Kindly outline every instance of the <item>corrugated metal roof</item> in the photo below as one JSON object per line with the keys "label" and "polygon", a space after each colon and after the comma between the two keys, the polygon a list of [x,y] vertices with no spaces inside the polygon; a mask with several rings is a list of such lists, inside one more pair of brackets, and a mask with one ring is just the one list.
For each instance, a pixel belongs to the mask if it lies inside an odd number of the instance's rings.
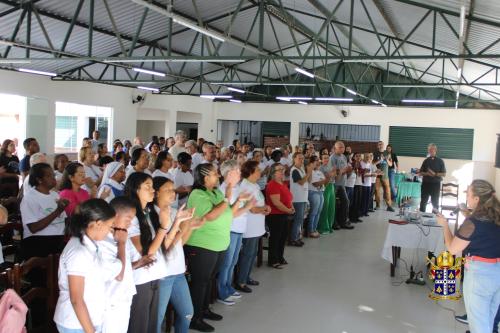
{"label": "corrugated metal roof", "polygon": [[[279,0],[268,0],[265,8],[273,13],[264,15],[263,49],[278,55],[293,56],[304,54],[311,44],[310,37],[303,34],[317,33],[329,13],[320,12],[311,2],[303,0],[281,0],[282,5],[289,10],[286,15],[282,15]],[[377,31],[382,34],[394,36],[386,19],[390,20],[399,38],[405,38],[429,9],[393,0],[376,0],[382,9],[378,9],[374,0],[364,0],[366,11],[359,0],[354,3],[354,25],[371,31],[375,29],[367,16],[368,12]],[[239,0],[194,0],[195,8],[192,1],[174,1],[174,11],[195,20],[199,16],[205,23],[210,22],[208,28],[226,32],[233,17],[222,17],[238,8]],[[472,52],[478,52],[497,40],[500,30],[500,1],[476,0],[473,16],[492,22],[471,22],[467,45]],[[41,13],[41,20],[55,48],[60,49],[79,1],[40,0],[35,5]],[[103,33],[94,30],[92,44],[92,55],[103,57],[121,54],[121,49],[103,1],[95,1],[93,20],[95,28],[104,29]],[[107,0],[114,20],[121,35],[124,47],[129,48],[143,14],[145,8],[128,0]],[[238,13],[230,30],[231,36],[257,46],[259,42],[259,1],[243,0],[241,6],[246,9]],[[197,33],[178,24],[173,24],[172,55],[209,55],[206,49],[202,50],[202,39],[211,46],[212,51],[219,45],[218,41],[207,37],[194,39]],[[168,48],[169,20],[164,16],[150,10],[147,14],[139,39],[146,42],[158,41],[159,47]],[[409,54],[429,54],[433,36],[432,25],[433,15],[429,15],[400,51]],[[99,76],[106,65],[83,61],[59,60],[33,62],[30,67],[61,73],[87,64],[86,71],[92,76]],[[458,39],[441,15],[437,15],[436,48],[447,53],[457,54],[459,48]],[[154,64],[148,63],[142,67],[179,75],[196,78],[200,73],[200,62],[181,63],[173,62],[167,64],[159,62]],[[88,52],[89,35],[87,28],[75,25],[64,51],[85,57]],[[379,42],[374,33],[353,29],[353,37],[358,41],[353,46],[354,51],[373,55],[379,50],[378,55],[382,55]],[[474,81],[493,66],[500,66],[500,59],[479,59],[475,61],[465,60],[463,74],[468,82]],[[345,25],[333,24],[337,33],[338,41],[330,28],[328,44],[338,55],[349,46],[348,29]],[[22,12],[18,10],[1,17],[0,38],[9,40]],[[260,60],[251,60],[236,66],[240,80],[254,80],[260,69]],[[264,75],[274,79],[293,74],[293,68],[279,61],[264,69]],[[255,55],[252,51],[243,49],[228,41],[221,44],[216,55],[224,56]],[[49,45],[33,13],[30,40],[31,44],[47,48]],[[203,69],[207,80],[223,80],[223,64],[203,63]],[[462,0],[427,0],[425,4],[459,13]],[[437,83],[443,73],[442,61],[437,61],[420,80]],[[347,24],[350,16],[350,1],[344,1],[339,7],[335,15],[335,20]],[[85,1],[76,21],[84,25],[89,24],[89,1]],[[433,60],[411,61],[419,76],[431,64]],[[449,61],[444,67],[444,77],[456,81],[457,70]],[[18,42],[27,42],[27,27],[25,19],[16,37]],[[459,16],[444,14],[450,25],[458,32],[460,24]],[[321,61],[304,61],[294,61],[309,69],[324,65]],[[26,50],[13,46],[8,57],[25,57]],[[497,73],[493,71],[477,81],[481,83],[494,82]],[[326,55],[324,45],[320,42],[309,55]],[[337,3],[329,0],[316,0],[330,12]],[[146,53],[146,48],[138,43],[133,55],[143,57]],[[460,92],[479,96],[474,87],[462,86]],[[31,51],[31,57],[52,57],[51,53]],[[488,49],[487,53],[500,54],[500,43]],[[0,13],[16,8],[4,3],[0,3]],[[401,65],[389,64],[388,68],[398,74],[401,69]],[[116,78],[129,79],[124,70],[118,69]],[[324,30],[319,36],[322,41],[326,40],[327,34]],[[495,86],[487,88],[494,92],[500,92],[500,88]],[[155,1],[165,7],[169,0]],[[112,78],[112,70],[105,74],[106,79]],[[5,50],[5,45],[0,45],[1,55]],[[292,18],[286,23],[282,22],[285,17]],[[416,43],[428,48],[419,47],[410,43]],[[2,67],[16,67],[4,63]],[[386,65],[375,64],[379,69]],[[256,75],[244,74],[243,70]],[[488,97],[483,91],[481,98]],[[138,78],[146,77],[142,73]]]}

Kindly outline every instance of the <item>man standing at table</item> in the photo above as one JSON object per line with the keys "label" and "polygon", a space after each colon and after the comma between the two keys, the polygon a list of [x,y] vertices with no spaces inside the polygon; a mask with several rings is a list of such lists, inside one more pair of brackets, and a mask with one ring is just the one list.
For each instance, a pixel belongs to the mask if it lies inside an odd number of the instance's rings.
{"label": "man standing at table", "polygon": [[418,172],[420,176],[423,176],[421,191],[420,211],[425,212],[428,200],[430,195],[433,208],[438,210],[439,206],[439,202],[440,190],[442,178],[446,176],[446,171],[444,161],[440,158],[436,156],[437,152],[437,146],[432,143],[428,145],[428,157],[423,162],[421,167]]}

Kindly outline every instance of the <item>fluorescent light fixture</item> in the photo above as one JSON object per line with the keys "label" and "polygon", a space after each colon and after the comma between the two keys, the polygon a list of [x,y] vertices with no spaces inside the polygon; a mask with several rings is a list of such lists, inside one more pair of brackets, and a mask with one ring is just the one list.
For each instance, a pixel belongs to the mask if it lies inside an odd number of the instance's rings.
{"label": "fluorescent light fixture", "polygon": [[465,23],[465,6],[462,5],[460,11],[460,23],[459,38],[462,38],[464,33]]}
{"label": "fluorescent light fixture", "polygon": [[153,58],[139,59],[135,58],[131,59],[121,59],[115,58],[117,59],[104,59],[103,62],[108,63],[131,63],[164,62],[208,62],[231,63],[240,63],[248,60],[242,59],[227,59],[209,58],[205,59],[187,58]]}
{"label": "fluorescent light fixture", "polygon": [[354,91],[348,88],[345,88],[346,91],[351,94],[355,96],[358,94]]}
{"label": "fluorescent light fixture", "polygon": [[159,89],[150,87],[141,86],[137,86],[138,89],[150,91],[155,92],[159,92]]}
{"label": "fluorescent light fixture", "polygon": [[10,41],[4,40],[0,40],[0,45],[14,46],[14,43]]}
{"label": "fluorescent light fixture", "polygon": [[15,59],[11,60],[7,59],[1,59],[0,57],[0,64],[29,64],[32,62],[29,60]]}
{"label": "fluorescent light fixture", "polygon": [[293,97],[283,96],[279,96],[275,99],[286,101],[297,101],[301,100],[304,101],[309,100],[309,101],[313,99],[312,97]]}
{"label": "fluorescent light fixture", "polygon": [[244,94],[245,92],[244,90],[231,87],[226,88],[231,91],[232,91]]}
{"label": "fluorescent light fixture", "polygon": [[384,107],[387,107],[387,105],[383,103],[379,104]]}
{"label": "fluorescent light fixture", "polygon": [[400,102],[405,103],[417,103],[434,104],[442,104],[446,101],[442,100],[438,100],[424,99],[404,99]]}
{"label": "fluorescent light fixture", "polygon": [[211,32],[206,29],[195,24],[163,8],[143,0],[132,0],[132,2],[141,5],[150,9],[167,17],[172,18],[174,22],[196,31],[223,42],[225,41],[223,38]]}
{"label": "fluorescent light fixture", "polygon": [[136,72],[138,72],[148,74],[164,77],[165,77],[165,74],[163,73],[151,70],[144,69],[135,67],[132,69]]}
{"label": "fluorescent light fixture", "polygon": [[230,95],[200,95],[201,98],[216,99],[231,99],[234,97]]}
{"label": "fluorescent light fixture", "polygon": [[242,103],[242,101],[241,100],[231,99],[228,101],[235,103]]}
{"label": "fluorescent light fixture", "polygon": [[255,84],[260,84],[266,86],[315,86],[315,84],[313,83],[280,83],[268,82],[265,82],[261,83],[257,83]]}
{"label": "fluorescent light fixture", "polygon": [[371,98],[371,102],[375,104],[381,104],[379,101],[372,99]]}
{"label": "fluorescent light fixture", "polygon": [[186,20],[179,17],[174,17],[173,20],[174,22],[196,31],[203,34],[220,41],[224,43],[225,39],[211,32],[206,29],[194,24],[189,22]]}
{"label": "fluorescent light fixture", "polygon": [[303,101],[298,101],[298,103],[304,105],[308,105],[308,103]]}
{"label": "fluorescent light fixture", "polygon": [[352,102],[353,100],[352,98],[348,98],[330,97],[316,97],[315,100],[318,101],[333,101]]}
{"label": "fluorescent light fixture", "polygon": [[383,87],[386,88],[441,88],[444,86],[439,84],[429,85],[421,85],[403,84],[399,85],[395,84],[384,84]]}
{"label": "fluorescent light fixture", "polygon": [[377,63],[385,63],[392,62],[396,63],[400,62],[419,61],[427,61],[432,60],[432,57],[426,58],[418,57],[420,58],[411,58],[411,56],[407,58],[397,58],[399,59],[391,58],[365,58],[355,59],[357,58],[346,59],[342,60],[342,62],[347,63],[366,63],[370,62]]}
{"label": "fluorescent light fixture", "polygon": [[295,71],[311,78],[314,78],[315,76],[315,75],[305,70],[298,67],[297,68],[296,66]]}
{"label": "fluorescent light fixture", "polygon": [[54,77],[58,75],[56,73],[41,71],[31,69],[19,68],[18,67],[18,71],[29,73],[42,75]]}

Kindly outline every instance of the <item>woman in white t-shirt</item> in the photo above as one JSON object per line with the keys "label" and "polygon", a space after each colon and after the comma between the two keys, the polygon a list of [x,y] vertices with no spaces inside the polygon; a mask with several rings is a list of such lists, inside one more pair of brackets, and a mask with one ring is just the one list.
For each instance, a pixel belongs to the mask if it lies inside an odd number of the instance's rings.
{"label": "woman in white t-shirt", "polygon": [[263,191],[264,190],[267,183],[267,178],[270,168],[270,167],[267,163],[263,161],[263,154],[262,152],[258,150],[254,150],[253,155],[253,160],[257,161],[260,172],[261,177],[257,180],[257,184],[258,184],[261,191]]}
{"label": "woman in white t-shirt", "polygon": [[148,156],[148,152],[143,148],[139,147],[134,149],[131,156],[130,165],[126,170],[126,180],[133,173],[143,173],[147,174],[151,176],[151,173],[148,168],[149,162]]}
{"label": "woman in white t-shirt", "polygon": [[[246,229],[247,222],[246,213],[254,205],[255,201],[251,199],[243,203],[241,203],[233,213],[233,217],[230,232],[230,243],[228,248],[225,253],[223,261],[218,273],[217,283],[218,293],[218,302],[227,305],[234,305],[234,300],[242,297],[232,286],[233,278],[233,272],[237,262],[242,242],[242,236]],[[223,177],[224,181],[219,188],[222,193],[231,194],[229,202],[230,205],[236,205],[238,199],[241,199],[245,192],[240,190],[240,171],[239,166],[235,160],[229,160],[222,163],[220,170]]]}
{"label": "woman in white t-shirt", "polygon": [[359,218],[361,214],[362,200],[362,187],[364,170],[361,165],[361,153],[353,153],[352,162],[353,174],[355,174],[355,179],[352,197],[349,204],[349,216],[350,222],[358,223],[363,221]]}
{"label": "woman in white t-shirt", "polygon": [[[103,172],[99,167],[94,164],[95,160],[94,158],[94,154],[91,147],[82,147],[79,152],[79,161],[83,164],[86,176],[92,180],[92,185],[99,187],[101,183],[102,179]],[[87,184],[87,186],[92,187],[91,184]]]}
{"label": "woman in white t-shirt", "polygon": [[259,162],[252,160],[244,163],[241,168],[241,176],[242,180],[239,187],[240,192],[244,192],[252,195],[255,200],[255,206],[246,214],[246,229],[242,236],[242,245],[238,262],[239,272],[236,280],[235,289],[248,293],[252,291],[247,285],[256,286],[260,283],[254,280],[250,277],[251,272],[257,253],[259,239],[266,233],[265,224],[265,216],[269,214],[271,209],[265,202],[265,198],[257,182],[261,177],[261,171],[259,167]]}
{"label": "woman in white t-shirt", "polygon": [[193,307],[189,288],[185,276],[186,267],[183,248],[183,235],[189,232],[191,227],[191,220],[194,209],[188,210],[177,210],[171,207],[176,199],[176,195],[173,182],[165,177],[156,177],[152,180],[155,193],[154,208],[150,210],[150,216],[152,224],[157,226],[155,230],[161,230],[162,224],[162,209],[170,213],[170,225],[165,226],[168,230],[168,235],[162,246],[161,251],[165,259],[166,276],[159,280],[158,295],[158,301],[156,330],[150,332],[161,333],[161,328],[168,304],[171,303],[176,313],[176,319],[174,323],[175,332],[187,333],[189,329],[190,319],[193,315]]}
{"label": "woman in white t-shirt", "polygon": [[172,174],[173,168],[172,170],[173,161],[172,157],[167,151],[163,151],[158,154],[154,167],[154,172],[152,173],[152,177],[164,177],[169,179],[173,181],[173,172]]}
{"label": "woman in white t-shirt", "polygon": [[361,167],[364,171],[362,182],[362,194],[361,215],[364,216],[368,216],[370,200],[370,195],[373,173],[372,175],[370,154],[366,152],[363,156],[363,160],[361,163]]}
{"label": "woman in white t-shirt", "polygon": [[[58,277],[59,295],[54,316],[54,320],[60,332],[100,332],[104,319],[106,300],[106,282],[119,277],[123,267],[123,262],[119,261],[112,262],[104,261],[98,247],[99,242],[103,240],[110,231],[115,217],[115,212],[103,199],[91,199],[81,204],[78,213],[74,214],[69,225],[71,237],[60,257]],[[126,233],[116,233],[115,240],[123,245],[127,239]]]}
{"label": "woman in white t-shirt", "polygon": [[173,179],[176,192],[178,196],[178,205],[179,207],[186,203],[187,203],[188,195],[192,190],[194,179],[191,169],[192,158],[189,154],[185,152],[180,152],[177,157],[178,167],[173,173]]}
{"label": "woman in white t-shirt", "polygon": [[133,296],[128,331],[130,333],[155,332],[158,321],[158,294],[159,280],[167,276],[168,272],[165,260],[164,251],[172,242],[176,236],[177,230],[173,229],[169,232],[168,228],[171,224],[170,211],[164,210],[160,212],[160,224],[156,229],[150,217],[151,208],[150,203],[153,202],[155,192],[151,176],[143,172],[134,172],[128,178],[125,185],[125,195],[136,203],[136,216],[128,230],[128,235],[133,244],[133,251],[142,256],[146,255],[155,257],[156,261],[149,266],[134,270],[134,277],[137,293]]}
{"label": "woman in white t-shirt", "polygon": [[325,186],[329,181],[329,177],[328,179],[319,168],[320,167],[320,163],[319,159],[316,155],[312,155],[309,159],[309,165],[313,168],[311,176],[308,187],[308,198],[310,205],[309,216],[308,229],[308,233],[309,237],[314,238],[319,238],[320,234],[317,230],[318,222],[323,206],[324,202],[324,198],[323,194],[324,192]]}
{"label": "woman in white t-shirt", "polygon": [[303,246],[304,244],[301,239],[301,230],[304,219],[305,211],[308,201],[308,183],[311,178],[312,172],[312,167],[308,165],[305,172],[304,167],[304,155],[301,153],[294,153],[293,158],[294,164],[290,171],[290,190],[293,196],[292,200],[295,211],[294,219],[292,224],[291,233],[291,245],[296,246]]}
{"label": "woman in white t-shirt", "polygon": [[35,256],[42,257],[61,252],[64,246],[64,234],[66,214],[64,210],[68,204],[68,200],[60,199],[58,193],[52,190],[56,184],[54,173],[50,165],[45,163],[38,163],[31,167],[29,175],[29,184],[32,189],[23,196],[20,207],[23,225],[23,240],[21,246],[22,256],[25,260]]}
{"label": "woman in white t-shirt", "polygon": [[372,176],[371,177],[371,187],[370,191],[368,212],[374,212],[374,202],[376,186],[376,182],[377,176],[379,173],[378,167],[377,166],[373,161],[374,156],[373,153],[369,153],[371,164],[370,167]]}

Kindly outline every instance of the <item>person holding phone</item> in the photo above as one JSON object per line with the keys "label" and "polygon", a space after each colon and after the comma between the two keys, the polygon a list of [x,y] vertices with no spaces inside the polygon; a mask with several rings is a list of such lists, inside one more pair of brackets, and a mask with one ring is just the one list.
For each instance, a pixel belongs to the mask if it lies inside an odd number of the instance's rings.
{"label": "person holding phone", "polygon": [[429,197],[431,198],[431,202],[434,209],[439,209],[439,201],[441,182],[446,175],[446,170],[444,162],[442,159],[436,156],[437,152],[437,146],[432,143],[428,145],[428,152],[429,156],[424,160],[421,167],[417,172],[421,176],[423,176],[421,190],[420,212],[425,212]]}
{"label": "person holding phone", "polygon": [[437,213],[437,223],[443,227],[446,248],[453,256],[464,252],[466,258],[463,289],[465,304],[469,326],[472,333],[488,333],[499,327],[494,327],[494,321],[500,305],[500,202],[492,185],[484,180],[474,180],[467,190],[467,205],[472,211],[453,237],[446,218],[442,214]]}

